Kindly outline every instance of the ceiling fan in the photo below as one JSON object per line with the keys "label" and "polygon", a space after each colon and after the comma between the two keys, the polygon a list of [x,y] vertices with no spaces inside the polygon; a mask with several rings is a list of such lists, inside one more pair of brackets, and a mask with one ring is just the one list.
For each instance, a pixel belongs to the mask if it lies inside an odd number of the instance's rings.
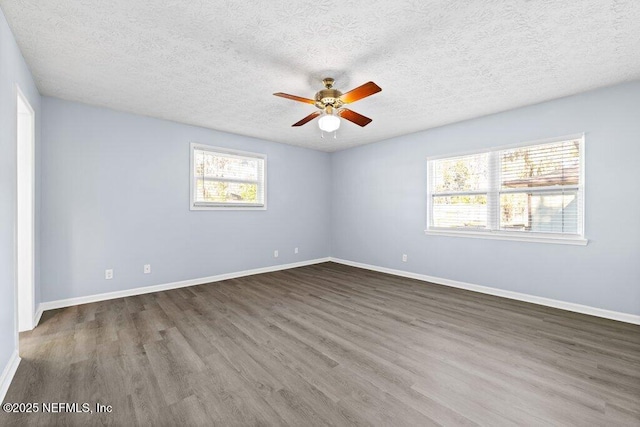
{"label": "ceiling fan", "polygon": [[314,112],[291,126],[296,127],[301,126],[320,116],[319,125],[320,129],[326,132],[332,132],[338,129],[340,125],[339,117],[343,118],[356,124],[363,127],[370,123],[373,120],[342,106],[359,100],[383,90],[373,82],[366,83],[344,94],[333,88],[334,78],[326,78],[322,80],[325,88],[317,92],[314,99],[305,98],[280,92],[274,94],[274,95],[297,101],[314,105],[321,110]]}

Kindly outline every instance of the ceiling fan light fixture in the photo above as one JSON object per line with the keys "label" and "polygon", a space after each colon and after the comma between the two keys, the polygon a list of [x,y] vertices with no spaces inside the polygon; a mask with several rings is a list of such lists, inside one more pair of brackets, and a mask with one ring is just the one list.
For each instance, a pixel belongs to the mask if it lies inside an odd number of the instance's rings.
{"label": "ceiling fan light fixture", "polygon": [[336,131],[340,126],[340,120],[337,116],[326,114],[319,119],[318,123],[319,127],[322,131],[330,133]]}

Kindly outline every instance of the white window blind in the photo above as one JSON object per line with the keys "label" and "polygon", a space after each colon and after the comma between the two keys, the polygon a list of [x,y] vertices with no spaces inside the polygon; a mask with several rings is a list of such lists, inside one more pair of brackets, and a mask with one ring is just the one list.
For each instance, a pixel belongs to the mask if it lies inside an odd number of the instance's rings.
{"label": "white window blind", "polygon": [[583,155],[584,137],[579,137],[521,146],[515,148],[499,149],[455,157],[428,159],[428,212],[427,231],[472,232],[548,237],[583,238]]}
{"label": "white window blind", "polygon": [[202,145],[192,144],[191,149],[191,209],[253,208],[265,208],[266,204],[265,195],[265,181],[266,155],[244,152]]}

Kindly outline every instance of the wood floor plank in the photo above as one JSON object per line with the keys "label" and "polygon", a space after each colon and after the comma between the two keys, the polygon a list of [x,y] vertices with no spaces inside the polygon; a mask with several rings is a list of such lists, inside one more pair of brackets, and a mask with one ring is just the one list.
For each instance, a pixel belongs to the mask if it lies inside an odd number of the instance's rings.
{"label": "wood floor plank", "polygon": [[640,327],[632,325],[330,263],[311,266],[89,304],[45,312],[37,329],[20,335],[21,362],[4,402],[83,402],[113,405],[111,413],[0,414],[0,425],[238,425],[541,425],[640,426]]}

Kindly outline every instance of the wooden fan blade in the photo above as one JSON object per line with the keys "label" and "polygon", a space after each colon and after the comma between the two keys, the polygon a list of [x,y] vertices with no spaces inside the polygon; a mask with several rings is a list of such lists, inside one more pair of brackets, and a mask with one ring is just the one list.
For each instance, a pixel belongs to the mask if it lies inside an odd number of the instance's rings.
{"label": "wooden fan blade", "polygon": [[341,108],[338,113],[341,117],[358,125],[363,127],[373,121],[369,118],[346,108]]}
{"label": "wooden fan blade", "polygon": [[292,127],[296,127],[301,126],[312,120],[322,114],[320,111],[317,111],[307,116],[301,120],[292,125]]}
{"label": "wooden fan blade", "polygon": [[374,94],[383,90],[373,82],[370,81],[340,96],[340,100],[344,103],[351,103],[359,100]]}
{"label": "wooden fan blade", "polygon": [[279,92],[278,93],[274,93],[273,95],[301,102],[311,104],[315,104],[316,101],[310,99],[297,96]]}

